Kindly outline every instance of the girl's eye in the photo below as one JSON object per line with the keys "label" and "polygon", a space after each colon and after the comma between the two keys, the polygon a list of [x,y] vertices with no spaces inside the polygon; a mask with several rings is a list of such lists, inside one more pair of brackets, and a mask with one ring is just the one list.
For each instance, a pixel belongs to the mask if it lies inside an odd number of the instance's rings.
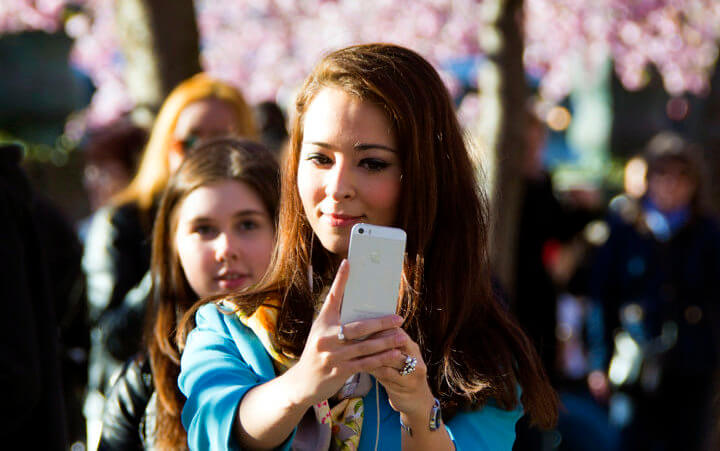
{"label": "girl's eye", "polygon": [[236,224],[236,229],[240,231],[248,231],[257,229],[259,227],[258,223],[252,220],[245,220]]}
{"label": "girl's eye", "polygon": [[372,172],[377,172],[381,171],[389,166],[390,164],[382,160],[373,158],[367,158],[360,161],[360,166]]}
{"label": "girl's eye", "polygon": [[199,235],[205,239],[209,239],[217,235],[218,231],[214,226],[200,224],[202,225],[196,225],[192,230],[192,232]]}
{"label": "girl's eye", "polygon": [[307,155],[306,160],[313,162],[314,164],[318,166],[322,166],[332,164],[332,160],[328,157],[325,155],[317,153]]}

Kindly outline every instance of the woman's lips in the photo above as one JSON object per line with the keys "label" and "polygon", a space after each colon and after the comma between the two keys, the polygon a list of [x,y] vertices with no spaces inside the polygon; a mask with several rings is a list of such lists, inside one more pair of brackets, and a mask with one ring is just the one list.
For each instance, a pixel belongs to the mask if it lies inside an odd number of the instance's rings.
{"label": "woman's lips", "polygon": [[232,273],[227,274],[223,275],[216,278],[218,284],[222,290],[231,290],[243,287],[249,283],[250,276],[246,274]]}
{"label": "woman's lips", "polygon": [[323,216],[328,222],[332,227],[342,227],[354,225],[356,223],[361,222],[363,216],[354,216],[338,214],[323,214]]}

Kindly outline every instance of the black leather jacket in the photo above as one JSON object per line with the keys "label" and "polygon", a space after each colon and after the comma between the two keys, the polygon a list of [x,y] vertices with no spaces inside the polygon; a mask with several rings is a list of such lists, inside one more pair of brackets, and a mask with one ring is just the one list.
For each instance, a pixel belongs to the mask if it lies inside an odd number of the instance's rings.
{"label": "black leather jacket", "polygon": [[150,364],[148,358],[143,355],[126,363],[116,382],[110,390],[105,405],[101,439],[97,450],[132,450],[153,449],[156,412],[156,398]]}
{"label": "black leather jacket", "polygon": [[116,207],[106,207],[100,210],[93,216],[88,233],[83,264],[87,277],[91,319],[97,320],[105,311],[121,304],[125,296],[142,278],[149,268],[151,249],[151,234],[153,211],[150,212],[150,217],[146,218],[137,205],[131,203]]}
{"label": "black leather jacket", "polygon": [[86,274],[90,322],[92,326],[88,386],[89,390],[102,394],[107,391],[114,375],[122,366],[124,362],[141,350],[142,324],[146,296],[149,291],[150,279],[146,275],[149,267],[150,257],[150,220],[144,219],[136,204],[127,204],[122,206],[103,208],[94,215],[89,230],[82,263]]}

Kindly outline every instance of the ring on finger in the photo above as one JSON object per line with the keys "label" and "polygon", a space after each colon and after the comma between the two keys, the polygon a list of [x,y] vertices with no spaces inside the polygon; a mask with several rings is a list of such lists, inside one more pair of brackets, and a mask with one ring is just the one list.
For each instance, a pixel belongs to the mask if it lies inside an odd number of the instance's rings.
{"label": "ring on finger", "polygon": [[399,370],[400,375],[403,376],[409,375],[415,372],[416,367],[417,363],[417,358],[408,355],[405,359],[403,368]]}
{"label": "ring on finger", "polygon": [[339,326],[339,330],[337,336],[337,337],[339,341],[344,342],[346,339],[344,332],[344,326],[342,325]]}

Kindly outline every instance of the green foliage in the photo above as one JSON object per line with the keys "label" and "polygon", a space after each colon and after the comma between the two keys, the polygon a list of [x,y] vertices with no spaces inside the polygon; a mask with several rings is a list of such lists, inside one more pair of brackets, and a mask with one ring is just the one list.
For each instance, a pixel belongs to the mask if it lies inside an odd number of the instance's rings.
{"label": "green foliage", "polygon": [[24,148],[24,159],[31,162],[46,163],[50,163],[58,167],[63,167],[68,163],[70,154],[78,149],[78,142],[72,140],[65,134],[61,135],[52,146],[42,143],[32,142],[20,139],[14,136],[6,131],[0,130],[0,142],[7,142],[12,141],[20,143]]}

